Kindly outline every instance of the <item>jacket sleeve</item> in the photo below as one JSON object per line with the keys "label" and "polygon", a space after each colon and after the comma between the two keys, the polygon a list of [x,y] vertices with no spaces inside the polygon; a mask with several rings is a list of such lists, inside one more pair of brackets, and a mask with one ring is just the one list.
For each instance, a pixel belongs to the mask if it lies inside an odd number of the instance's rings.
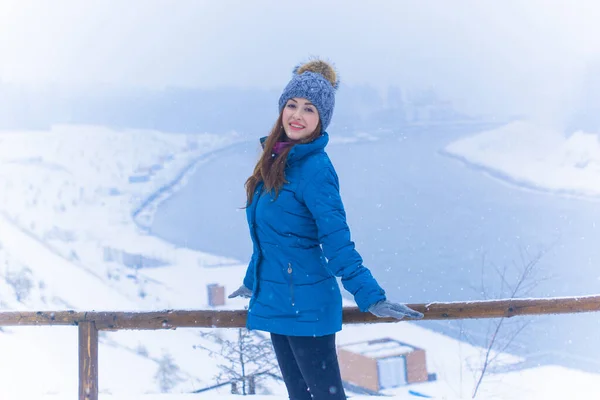
{"label": "jacket sleeve", "polygon": [[332,167],[326,167],[309,180],[304,189],[303,198],[306,205],[316,222],[319,240],[323,248],[324,254],[328,261],[328,267],[334,275],[341,278],[344,288],[352,294],[360,310],[364,312],[374,303],[386,299],[385,292],[379,285],[368,269],[364,267],[362,258],[356,250],[346,220],[345,210],[340,195],[338,178]]}
{"label": "jacket sleeve", "polygon": [[254,290],[255,271],[256,257],[253,255],[251,259],[247,268],[245,276],[243,280],[243,285],[247,288],[251,290]]}

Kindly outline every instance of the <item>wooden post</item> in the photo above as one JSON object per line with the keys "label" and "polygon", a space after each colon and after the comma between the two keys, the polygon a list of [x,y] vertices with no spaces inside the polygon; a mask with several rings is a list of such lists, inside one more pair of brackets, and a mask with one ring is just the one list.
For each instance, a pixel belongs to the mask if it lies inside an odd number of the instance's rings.
{"label": "wooden post", "polygon": [[98,400],[98,331],[94,321],[83,321],[78,323],[79,339],[79,400]]}

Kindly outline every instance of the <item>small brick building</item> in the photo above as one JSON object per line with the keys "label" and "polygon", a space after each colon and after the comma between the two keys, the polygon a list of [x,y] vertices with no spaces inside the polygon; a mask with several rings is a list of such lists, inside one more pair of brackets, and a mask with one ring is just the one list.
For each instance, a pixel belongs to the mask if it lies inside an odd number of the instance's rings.
{"label": "small brick building", "polygon": [[381,390],[430,380],[426,365],[425,350],[410,345],[390,338],[384,338],[374,340],[338,346],[338,355],[343,380],[351,384],[376,392]]}

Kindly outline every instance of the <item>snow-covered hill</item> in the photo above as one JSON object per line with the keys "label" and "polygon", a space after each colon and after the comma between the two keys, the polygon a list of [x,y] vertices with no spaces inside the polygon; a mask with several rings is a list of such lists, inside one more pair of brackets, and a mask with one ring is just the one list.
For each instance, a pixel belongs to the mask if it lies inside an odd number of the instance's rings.
{"label": "snow-covered hill", "polygon": [[[246,267],[235,260],[176,247],[146,234],[132,216],[152,194],[170,189],[176,178],[185,179],[182,173],[215,151],[240,139],[235,135],[184,135],[145,131],[118,131],[86,126],[58,126],[47,132],[18,132],[0,133],[0,275],[0,299],[3,310],[139,310],[207,307],[206,282],[219,281],[217,272],[227,269],[232,276],[240,276]],[[192,329],[174,332],[121,332],[102,334],[100,353],[101,392],[138,393],[158,391],[154,376],[163,352],[172,355],[184,378],[179,389],[183,391],[193,391],[213,384],[215,368],[207,368],[200,351],[192,351],[193,346],[205,341]],[[0,363],[0,398],[16,399],[29,393],[69,393],[77,389],[77,329],[65,327],[39,328],[3,328],[0,338],[3,359],[12,361]],[[34,384],[23,385],[27,376],[38,376]]]}
{"label": "snow-covered hill", "polygon": [[[47,132],[0,132],[0,310],[119,310],[208,309],[207,284],[220,283],[228,293],[239,285],[246,268],[246,260],[236,260],[174,246],[148,234],[145,229],[158,202],[183,184],[196,165],[217,156],[221,150],[241,140],[236,134],[222,135],[202,134],[192,135],[172,134],[150,131],[121,131],[89,126],[57,126]],[[101,398],[158,400],[219,398],[230,399],[228,386],[203,394],[184,394],[214,385],[220,359],[211,356],[204,348],[214,348],[215,343],[198,329],[181,329],[174,331],[120,331],[100,334],[99,369]],[[73,327],[7,327],[0,330],[0,399],[65,399],[77,396],[77,330]],[[482,360],[482,350],[411,323],[346,326],[338,337],[338,344],[388,337],[408,342],[426,350],[428,370],[438,375],[435,381],[388,390],[383,393],[398,399],[412,399],[420,393],[440,399],[469,398]],[[528,380],[515,373],[490,375],[490,385],[483,385],[480,398],[492,398],[501,391],[504,399],[548,399],[547,393],[566,393],[570,390],[600,393],[599,376],[546,367],[527,371]],[[169,395],[160,394],[156,375],[165,356],[171,357],[179,372]],[[282,382],[271,380],[262,391],[272,395],[256,397],[265,400],[287,398]],[[217,308],[241,309],[248,303],[236,298]],[[510,365],[520,362],[518,358],[503,353],[497,358],[500,363]],[[234,337],[236,330],[218,330],[223,337]],[[576,387],[555,377],[563,373]]]}
{"label": "snow-covered hill", "polygon": [[529,122],[517,121],[502,127],[459,140],[446,147],[445,152],[470,164],[484,169],[493,176],[525,188],[573,196],[600,197],[600,138],[599,134],[577,131],[567,136],[558,131]]}

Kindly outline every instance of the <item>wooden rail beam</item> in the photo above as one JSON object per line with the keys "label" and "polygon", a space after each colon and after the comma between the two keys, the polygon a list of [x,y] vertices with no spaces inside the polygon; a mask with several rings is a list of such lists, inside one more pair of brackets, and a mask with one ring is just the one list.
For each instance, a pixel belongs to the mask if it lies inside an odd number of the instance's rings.
{"label": "wooden rail beam", "polygon": [[[188,327],[207,328],[236,328],[245,326],[247,312],[243,310],[167,310],[148,312],[84,312],[66,311],[44,312],[0,312],[0,326],[78,325],[84,322],[94,322],[97,330],[147,330],[172,329]],[[475,319],[509,317],[532,315],[596,312],[600,311],[600,295],[591,296],[532,299],[511,299],[498,300],[419,304],[408,304],[409,307],[424,313],[426,320]],[[361,312],[355,307],[343,308],[343,324],[354,324],[395,322],[395,319],[379,318],[369,313]]]}
{"label": "wooden rail beam", "polygon": [[[420,304],[407,305],[412,308],[423,313],[425,320],[453,320],[464,319],[509,318],[517,316],[538,315],[566,314],[592,312],[600,312],[600,295],[573,297],[532,299],[509,299],[478,301]],[[344,312],[344,323],[374,323],[382,321],[394,323],[395,319],[387,319],[378,318],[368,313],[363,313],[355,308],[346,308]]]}

